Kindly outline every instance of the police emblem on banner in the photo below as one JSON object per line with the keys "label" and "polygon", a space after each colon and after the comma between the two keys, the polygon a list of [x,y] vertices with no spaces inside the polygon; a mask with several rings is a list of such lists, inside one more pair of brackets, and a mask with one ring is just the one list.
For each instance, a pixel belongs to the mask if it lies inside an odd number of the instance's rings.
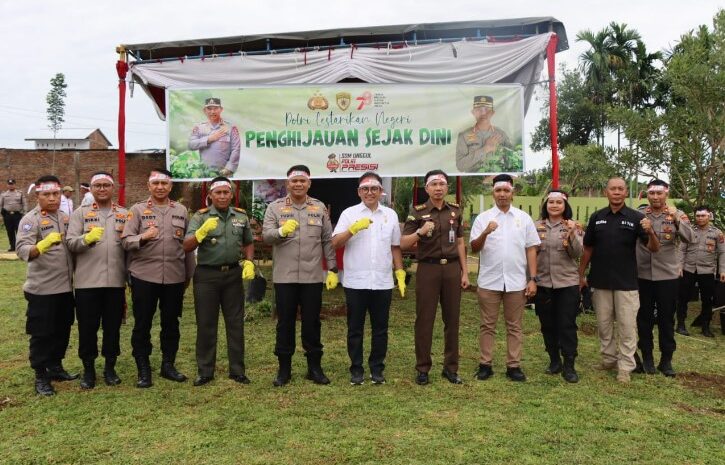
{"label": "police emblem on banner", "polygon": [[336,154],[332,154],[328,155],[328,160],[326,164],[327,169],[331,172],[337,172],[337,170],[340,166],[340,162],[336,159]]}
{"label": "police emblem on banner", "polygon": [[342,111],[346,111],[348,109],[351,102],[351,94],[348,92],[340,92],[336,94],[336,101],[337,105]]}
{"label": "police emblem on banner", "polygon": [[310,110],[324,110],[328,109],[329,105],[327,99],[323,95],[317,92],[308,100],[307,105]]}

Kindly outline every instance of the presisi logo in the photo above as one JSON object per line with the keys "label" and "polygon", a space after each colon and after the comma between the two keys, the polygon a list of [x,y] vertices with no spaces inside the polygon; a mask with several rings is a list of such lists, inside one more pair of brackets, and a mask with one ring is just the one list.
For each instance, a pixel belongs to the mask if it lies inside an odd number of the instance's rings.
{"label": "presisi logo", "polygon": [[336,154],[332,153],[332,154],[328,155],[328,161],[326,165],[327,169],[331,172],[336,172],[340,165],[340,163],[336,158]]}

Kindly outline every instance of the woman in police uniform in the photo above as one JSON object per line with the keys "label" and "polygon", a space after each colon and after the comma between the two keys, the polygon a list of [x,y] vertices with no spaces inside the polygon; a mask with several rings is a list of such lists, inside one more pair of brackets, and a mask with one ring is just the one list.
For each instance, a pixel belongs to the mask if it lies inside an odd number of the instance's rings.
{"label": "woman in police uniform", "polygon": [[[547,374],[561,374],[567,382],[574,383],[578,382],[578,376],[575,370],[574,363],[577,352],[577,334],[576,317],[579,305],[579,284],[577,259],[582,255],[582,245],[583,231],[580,225],[572,220],[572,212],[566,192],[553,189],[547,196],[543,205],[540,218],[535,224],[541,243],[537,255],[537,280],[538,289],[535,299],[535,308],[540,321],[546,350],[550,357],[550,364],[546,370]],[[562,367],[562,355],[564,360]]]}

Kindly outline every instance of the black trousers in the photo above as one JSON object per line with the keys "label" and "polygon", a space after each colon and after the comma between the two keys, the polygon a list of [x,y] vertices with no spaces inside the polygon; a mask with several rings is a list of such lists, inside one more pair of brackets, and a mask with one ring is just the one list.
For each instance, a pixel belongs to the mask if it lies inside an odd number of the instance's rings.
{"label": "black trousers", "polygon": [[25,292],[24,294],[28,304],[26,316],[26,334],[30,335],[29,348],[29,358],[31,366],[36,371],[59,365],[64,357],[69,343],[70,333],[74,318],[74,298],[71,292],[47,295],[32,294]]}
{"label": "black trousers", "polygon": [[657,281],[638,279],[640,307],[637,316],[637,327],[639,340],[638,345],[643,354],[651,354],[654,347],[653,330],[656,323],[659,337],[659,349],[662,355],[672,356],[676,348],[674,335],[674,317],[677,306],[679,279]]}
{"label": "black trousers", "polygon": [[701,313],[703,321],[710,321],[712,317],[713,304],[715,284],[715,274],[700,274],[683,271],[683,276],[681,279],[681,289],[677,314],[678,321],[684,322],[686,318],[687,314],[689,296],[694,285],[697,283],[700,292],[701,304]]}
{"label": "black trousers", "polygon": [[578,286],[568,286],[570,287],[556,288],[538,287],[535,299],[535,309],[541,325],[541,329],[547,353],[557,356],[561,354],[565,357],[576,357],[578,344],[576,318],[579,307],[580,294]]}
{"label": "black trousers", "polygon": [[351,361],[350,370],[352,374],[363,374],[363,339],[366,314],[370,313],[371,333],[371,348],[368,360],[368,365],[371,373],[382,373],[385,367],[384,363],[388,345],[388,334],[389,312],[392,296],[392,289],[384,290],[377,290],[344,288],[347,308],[347,350]]}
{"label": "black trousers", "polygon": [[150,333],[155,312],[158,304],[160,311],[160,342],[163,359],[173,361],[178,350],[180,334],[179,327],[179,320],[182,314],[182,309],[184,290],[184,283],[164,284],[153,283],[132,277],[132,294],[133,312],[135,321],[131,340],[133,357],[148,357],[152,351],[152,347]]}
{"label": "black trousers", "polygon": [[229,375],[237,376],[245,373],[244,356],[244,292],[240,267],[235,267],[226,271],[198,265],[195,270],[193,287],[194,293],[197,330],[196,345],[196,357],[199,376],[213,377],[216,363],[219,311],[220,307],[224,318],[229,366]]}
{"label": "black trousers", "polygon": [[98,355],[97,333],[101,326],[103,334],[101,354],[106,358],[120,356],[120,328],[122,320],[125,288],[84,288],[75,290],[76,308],[76,316],[78,323],[79,341],[78,354],[81,360],[94,360]]}
{"label": "black trousers", "polygon": [[21,219],[23,215],[19,212],[4,212],[2,215],[5,226],[7,233],[11,250],[15,250],[16,242],[16,235],[19,224]]}
{"label": "black trousers", "polygon": [[301,333],[302,345],[308,359],[317,360],[321,359],[323,346],[321,342],[321,327],[320,314],[322,302],[322,283],[274,283],[277,317],[275,355],[280,356],[290,356],[294,354],[296,345],[295,340],[297,307],[301,308]]}

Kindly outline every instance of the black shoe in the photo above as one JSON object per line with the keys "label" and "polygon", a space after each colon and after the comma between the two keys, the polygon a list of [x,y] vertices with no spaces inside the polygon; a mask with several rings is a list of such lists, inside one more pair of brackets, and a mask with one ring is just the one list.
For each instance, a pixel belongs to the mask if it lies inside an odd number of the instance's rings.
{"label": "black shoe", "polygon": [[652,375],[657,373],[656,372],[656,371],[653,358],[651,355],[647,354],[648,355],[643,355],[642,364],[642,368],[644,373]]}
{"label": "black shoe", "polygon": [[385,378],[382,372],[380,373],[371,373],[370,377],[372,384],[379,385],[385,384],[386,382]]}
{"label": "black shoe", "polygon": [[458,374],[454,372],[450,372],[450,371],[444,368],[441,374],[441,375],[451,383],[454,384],[463,384],[462,380]]}
{"label": "black shoe", "polygon": [[80,388],[86,390],[95,388],[96,382],[96,373],[94,364],[94,360],[83,361],[84,371],[81,380],[80,384]]}
{"label": "black shoe", "polygon": [[48,368],[47,371],[50,380],[57,381],[71,381],[79,378],[79,374],[69,374],[60,364]]}
{"label": "black shoe", "polygon": [[562,372],[562,376],[565,381],[569,383],[578,383],[579,379],[578,375],[575,369],[574,357],[565,357],[564,360]]}
{"label": "black shoe", "polygon": [[353,385],[363,385],[364,383],[364,374],[362,373],[352,373],[350,379],[350,384]]}
{"label": "black shoe", "polygon": [[240,374],[238,375],[229,375],[229,379],[231,379],[236,382],[242,384],[250,384],[251,380],[244,374]]}
{"label": "black shoe", "polygon": [[690,336],[690,334],[686,327],[683,322],[683,324],[678,325],[675,331],[677,333],[686,336]]}
{"label": "black shoe", "polygon": [[16,249],[14,248],[10,248],[6,251],[11,252],[15,252]]}
{"label": "black shoe", "polygon": [[275,387],[279,387],[283,386],[287,384],[291,381],[291,374],[289,371],[285,371],[281,369],[280,369],[277,374],[274,380],[273,379],[273,384]]}
{"label": "black shoe", "polygon": [[313,381],[316,384],[322,385],[326,385],[330,384],[330,380],[325,375],[321,367],[312,367],[314,368],[309,368],[306,377],[306,379]]}
{"label": "black shoe", "polygon": [[166,379],[177,382],[185,382],[188,378],[183,374],[177,371],[175,367],[173,361],[162,361],[160,372],[160,376]]}
{"label": "black shoe", "polygon": [[669,377],[676,377],[676,373],[672,366],[671,361],[671,356],[665,356],[663,355],[657,368],[664,376]]}
{"label": "black shoe", "polygon": [[506,376],[512,381],[518,382],[522,382],[526,381],[526,377],[522,370],[518,367],[508,367],[506,372]]}
{"label": "black shoe", "polygon": [[481,381],[489,379],[494,373],[491,366],[483,364],[479,364],[478,370],[477,371],[474,376],[477,380],[481,380]]}
{"label": "black shoe", "polygon": [[417,371],[417,374],[415,380],[416,384],[421,385],[427,385],[429,382],[429,377],[427,372],[425,372]]}
{"label": "black shoe", "polygon": [[702,335],[706,337],[714,338],[714,334],[711,332],[710,328],[709,323],[707,324],[703,324],[702,327]]}
{"label": "black shoe", "polygon": [[635,368],[631,372],[634,373],[640,374],[644,373],[644,369],[642,364],[642,360],[637,352],[635,352],[634,357],[635,364]]}
{"label": "black shoe", "polygon": [[35,392],[39,395],[47,397],[55,395],[56,393],[50,381],[50,379],[46,376],[36,376],[34,384]]}
{"label": "black shoe", "polygon": [[197,387],[202,386],[210,382],[215,378],[212,376],[202,376],[200,375],[196,377],[196,378],[193,382],[193,386]]}
{"label": "black shoe", "polygon": [[146,357],[137,357],[136,360],[138,375],[138,379],[136,385],[137,388],[149,388],[153,385],[152,380],[151,369],[149,359]]}
{"label": "black shoe", "polygon": [[553,375],[558,374],[562,372],[562,361],[559,355],[557,354],[554,356],[550,355],[550,362],[549,366],[545,370],[545,374]]}

